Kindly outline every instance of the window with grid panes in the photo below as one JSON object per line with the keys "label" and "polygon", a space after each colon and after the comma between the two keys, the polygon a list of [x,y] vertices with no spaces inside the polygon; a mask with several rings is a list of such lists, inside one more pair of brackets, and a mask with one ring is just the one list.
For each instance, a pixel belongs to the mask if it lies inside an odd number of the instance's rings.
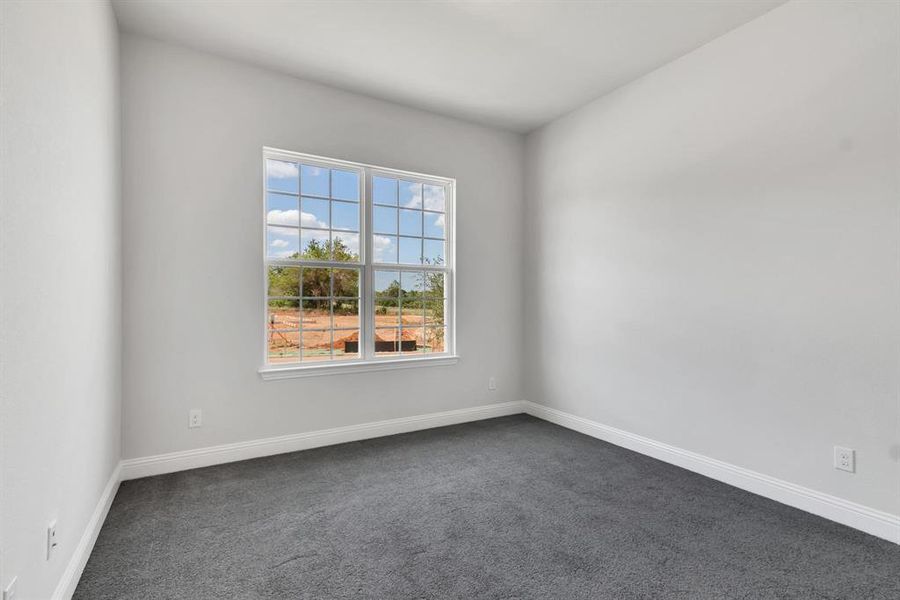
{"label": "window with grid panes", "polygon": [[265,364],[286,367],[433,357],[452,354],[450,294],[453,272],[450,257],[450,214],[454,191],[452,180],[269,149],[265,153],[265,256],[266,270]]}

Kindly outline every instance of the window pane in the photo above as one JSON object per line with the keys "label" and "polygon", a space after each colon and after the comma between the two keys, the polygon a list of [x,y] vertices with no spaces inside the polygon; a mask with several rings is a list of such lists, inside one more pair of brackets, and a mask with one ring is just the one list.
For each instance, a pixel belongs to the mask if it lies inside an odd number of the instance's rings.
{"label": "window pane", "polygon": [[375,351],[377,355],[394,354],[398,353],[399,349],[399,329],[395,328],[387,329],[388,328],[375,329]]}
{"label": "window pane", "polygon": [[303,195],[309,195],[329,197],[329,169],[308,165],[302,165],[300,174],[301,188]]}
{"label": "window pane", "polygon": [[425,184],[423,187],[423,198],[424,208],[428,210],[444,212],[445,208],[445,196],[443,186],[438,186]]}
{"label": "window pane", "polygon": [[359,204],[353,203],[332,201],[332,228],[343,230],[359,231]]}
{"label": "window pane", "polygon": [[437,265],[441,265],[445,264],[444,249],[444,241],[436,240],[424,239],[423,257],[425,264]]}
{"label": "window pane", "polygon": [[360,358],[360,350],[359,339],[360,341],[359,329],[355,330],[335,330],[333,333],[333,360],[348,360]]}
{"label": "window pane", "polygon": [[395,206],[397,205],[398,187],[397,180],[392,178],[388,178],[373,176],[373,203]]}
{"label": "window pane", "polygon": [[424,236],[445,239],[445,215],[441,213],[430,213],[426,212],[424,215]]}
{"label": "window pane", "polygon": [[299,300],[280,299],[268,301],[267,319],[267,323],[270,330],[286,330],[299,329],[300,315],[299,304]]}
{"label": "window pane", "polygon": [[302,326],[303,330],[320,329],[329,329],[332,327],[331,322],[331,299],[315,298],[317,299],[305,299],[301,301],[302,305]]}
{"label": "window pane", "polygon": [[335,299],[333,302],[333,327],[338,328],[359,328],[359,300]]}
{"label": "window pane", "polygon": [[331,269],[327,268],[311,268],[303,268],[302,293],[303,297],[329,297],[331,294]]}
{"label": "window pane", "polygon": [[269,192],[266,194],[267,214],[266,223],[272,225],[283,225],[299,227],[299,221],[298,198],[294,196]]}
{"label": "window pane", "polygon": [[397,263],[398,257],[398,238],[394,236],[373,235],[374,261],[380,263]]}
{"label": "window pane", "polygon": [[422,184],[400,180],[399,185],[399,205],[407,208],[422,208]]}
{"label": "window pane", "polygon": [[354,233],[334,231],[332,235],[333,253],[333,260],[340,262],[359,262],[359,233]]}
{"label": "window pane", "polygon": [[335,268],[333,271],[333,290],[332,295],[335,297],[348,297],[357,298],[359,295],[359,285],[360,273],[359,269],[349,269]]}
{"label": "window pane", "polygon": [[399,300],[395,299],[379,299],[375,301],[375,312],[374,319],[376,328],[391,327],[399,326]]}
{"label": "window pane", "polygon": [[424,283],[423,278],[423,273],[420,271],[402,271],[400,280],[402,292],[401,295],[405,297],[410,296],[420,296],[422,295]]}
{"label": "window pane", "polygon": [[329,201],[320,199],[310,198],[303,197],[301,201],[301,205],[302,211],[300,215],[300,219],[303,227],[325,228],[329,228]]}
{"label": "window pane", "polygon": [[359,177],[358,173],[351,171],[345,171],[336,169],[332,169],[331,174],[332,179],[331,196],[336,199],[349,200],[358,202],[359,198]]}
{"label": "window pane", "polygon": [[400,209],[400,235],[417,236],[422,236],[422,211]]}
{"label": "window pane", "polygon": [[445,351],[445,329],[442,327],[427,327],[425,331],[425,352],[433,352],[437,353]]}
{"label": "window pane", "polygon": [[301,244],[300,244],[301,258],[309,260],[330,260],[329,244],[329,232],[320,230],[308,229],[301,229]]}
{"label": "window pane", "polygon": [[445,298],[445,274],[437,272],[426,272],[424,275],[424,295],[431,298]]}
{"label": "window pane", "polygon": [[405,298],[401,300],[401,325],[405,327],[408,326],[415,326],[420,327],[424,325],[424,304],[422,298]]}
{"label": "window pane", "polygon": [[299,191],[298,166],[296,163],[276,160],[266,160],[266,188],[273,191],[279,191],[297,194]]}
{"label": "window pane", "polygon": [[[380,357],[445,352],[447,331],[446,314],[449,308],[445,287],[448,274],[429,271],[430,266],[445,266],[450,251],[445,211],[449,209],[445,186],[419,182],[389,174],[377,177],[375,168],[358,168],[313,158],[306,159],[265,158],[265,214],[268,290],[266,312],[267,357],[269,362],[332,361],[368,358],[372,349]],[[373,315],[364,324],[374,329],[363,331],[363,312],[371,310]],[[275,261],[288,265],[295,260],[299,266],[274,266]],[[371,274],[371,289],[362,289]],[[370,239],[360,239],[363,228]],[[361,263],[365,243],[366,264]],[[369,341],[369,330],[376,336]],[[368,350],[362,346],[364,336]]]}
{"label": "window pane", "polygon": [[289,363],[299,361],[299,331],[282,331],[270,330],[267,334],[267,339],[268,361],[271,363]]}
{"label": "window pane", "polygon": [[428,299],[424,301],[425,309],[425,316],[426,324],[439,325],[443,325],[445,322],[445,309],[446,305],[444,299]]}
{"label": "window pane", "polygon": [[422,238],[409,238],[401,237],[399,244],[399,262],[402,264],[422,264]]}
{"label": "window pane", "polygon": [[373,212],[373,233],[397,234],[398,219],[397,209],[385,207],[375,206]]}
{"label": "window pane", "polygon": [[300,267],[292,267],[270,266],[268,270],[268,296],[273,297],[285,296],[292,297],[297,297],[300,293]]}
{"label": "window pane", "polygon": [[331,356],[331,330],[319,331],[310,331],[304,330],[302,334],[302,362],[313,361],[330,360]]}
{"label": "window pane", "polygon": [[374,287],[376,298],[395,298],[399,297],[400,283],[400,273],[396,271],[375,270],[374,275]]}
{"label": "window pane", "polygon": [[291,258],[299,252],[299,230],[295,228],[267,226],[267,255],[271,258]]}
{"label": "window pane", "polygon": [[401,352],[404,354],[415,354],[424,352],[424,328],[418,327],[403,327],[401,331]]}

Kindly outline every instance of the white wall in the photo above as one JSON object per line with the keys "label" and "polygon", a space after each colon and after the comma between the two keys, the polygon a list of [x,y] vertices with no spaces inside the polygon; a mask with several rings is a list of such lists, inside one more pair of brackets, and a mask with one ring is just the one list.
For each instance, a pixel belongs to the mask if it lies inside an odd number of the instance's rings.
{"label": "white wall", "polygon": [[[120,457],[120,386],[121,316],[118,35],[111,9],[106,2],[5,2],[0,3],[0,54],[2,185],[0,204],[0,462],[0,587],[18,575],[18,599],[50,598]],[[59,549],[51,561],[44,560],[44,528],[52,518],[58,519]]]}
{"label": "white wall", "polygon": [[[797,2],[783,6],[528,136],[526,148],[527,197],[525,283],[527,399],[631,432],[889,512],[900,515],[900,270],[900,61],[898,3]],[[834,444],[858,449],[858,473],[851,475],[831,468]]]}
{"label": "white wall", "polygon": [[[124,457],[129,458],[519,399],[521,300],[519,215],[522,207],[522,137],[355,95],[146,38],[123,37],[124,246]],[[259,377],[263,299],[261,287],[262,262],[261,152],[264,145],[458,178],[458,349],[462,360],[454,366],[264,382]],[[203,428],[187,429],[188,412],[193,406],[203,409]],[[486,381],[496,375],[500,389],[489,393]]]}

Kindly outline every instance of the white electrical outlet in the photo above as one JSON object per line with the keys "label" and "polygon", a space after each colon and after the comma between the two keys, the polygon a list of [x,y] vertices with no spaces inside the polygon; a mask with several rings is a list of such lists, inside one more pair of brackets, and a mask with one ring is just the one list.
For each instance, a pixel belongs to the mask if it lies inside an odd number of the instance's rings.
{"label": "white electrical outlet", "polygon": [[840,470],[846,471],[851,473],[855,472],[855,450],[843,447],[835,446],[834,449],[834,468]]}
{"label": "white electrical outlet", "polygon": [[488,389],[492,391],[497,389],[497,385],[496,380],[494,377],[490,377],[488,383]]}
{"label": "white electrical outlet", "polygon": [[46,560],[50,560],[58,547],[57,532],[57,524],[55,519],[48,524],[46,534]]}
{"label": "white electrical outlet", "polygon": [[17,600],[17,578],[14,576],[12,580],[3,591],[3,600]]}
{"label": "white electrical outlet", "polygon": [[201,409],[191,409],[189,412],[189,428],[198,428],[202,426],[202,413]]}

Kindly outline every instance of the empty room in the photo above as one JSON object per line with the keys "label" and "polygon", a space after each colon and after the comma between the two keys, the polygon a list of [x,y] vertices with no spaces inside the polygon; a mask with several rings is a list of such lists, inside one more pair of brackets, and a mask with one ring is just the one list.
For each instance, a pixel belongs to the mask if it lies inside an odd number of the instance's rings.
{"label": "empty room", "polygon": [[897,600],[900,596],[900,0],[0,0],[0,600],[419,600],[423,599],[564,600]]}

